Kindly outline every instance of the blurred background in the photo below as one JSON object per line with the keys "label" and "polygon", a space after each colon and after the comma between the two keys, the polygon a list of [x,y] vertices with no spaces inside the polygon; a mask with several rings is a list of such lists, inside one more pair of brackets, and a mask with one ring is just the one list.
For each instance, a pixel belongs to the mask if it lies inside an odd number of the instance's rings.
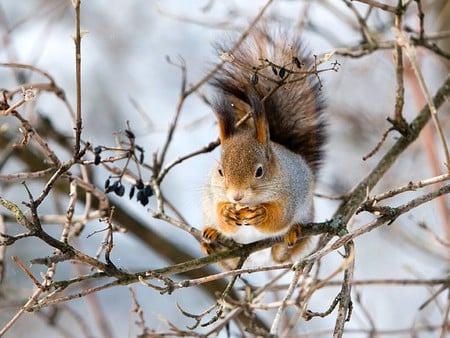
{"label": "blurred background", "polygon": [[[186,64],[188,85],[195,84],[220,60],[211,43],[231,33],[242,32],[266,1],[114,1],[99,0],[81,2],[81,28],[86,32],[82,40],[82,82],[83,140],[95,145],[114,146],[115,133],[126,130],[126,120],[136,136],[136,143],[145,149],[146,161],[163,146],[170,122],[175,114],[181,86],[181,71],[174,64]],[[362,158],[372,150],[390,125],[386,118],[394,114],[396,80],[392,49],[381,49],[366,56],[352,57],[337,54],[331,59],[340,62],[339,71],[321,73],[329,123],[329,142],[326,148],[326,158],[316,189],[317,193],[329,196],[339,196],[347,193],[371,171],[399,135],[394,132],[389,134],[380,151],[365,162]],[[418,279],[448,278],[449,198],[445,196],[401,217],[391,225],[381,227],[356,239],[355,280]],[[32,65],[49,73],[64,91],[69,102],[75,106],[74,13],[71,1],[42,0],[26,1],[3,0],[0,4],[0,63],[15,62]],[[419,327],[417,337],[437,337],[439,330],[423,328],[440,326],[448,311],[447,294],[442,293],[422,309],[418,309],[437,291],[425,285],[407,286],[381,284],[354,286],[354,308],[352,320],[346,326],[349,337],[368,337],[372,331],[385,336],[409,337]],[[119,286],[61,304],[59,310],[45,309],[35,315],[26,314],[7,332],[6,337],[82,337],[134,337],[140,332],[128,286]],[[269,22],[283,24],[302,31],[303,42],[311,52],[319,55],[356,46],[363,40],[353,10],[343,1],[286,1],[273,1],[263,18]],[[196,258],[203,255],[196,240],[185,232],[167,223],[153,219],[150,211],[156,208],[153,198],[146,208],[132,200],[111,196],[113,203],[127,210],[146,228],[167,241],[164,248],[141,237],[139,232],[116,233],[112,259],[117,266],[131,272],[157,268],[184,261],[186,256],[176,260],[166,252],[178,248]],[[214,303],[212,293],[201,287],[182,289],[169,296],[141,285],[131,285],[143,310],[147,327],[167,332],[168,320],[180,327],[193,324],[192,320],[181,314],[176,305],[191,313],[200,313]],[[202,229],[200,204],[202,189],[208,171],[219,157],[219,148],[212,152],[192,158],[175,167],[167,176],[162,186],[164,194],[190,225]],[[434,128],[431,124],[417,141],[404,153],[372,192],[378,193],[446,172],[444,154]],[[185,101],[173,141],[168,151],[167,162],[201,148],[217,138],[216,120],[204,98],[209,98],[213,90],[205,84]],[[4,265],[3,278],[0,288],[0,327],[7,323],[31,294],[34,284],[9,257],[17,256],[28,265],[31,259],[50,255],[53,250],[30,237],[3,249]],[[35,101],[27,103],[21,111],[30,121],[49,120],[59,134],[72,138],[73,124],[67,109],[53,94],[42,92]],[[446,38],[435,41],[442,50],[449,51],[450,7],[447,1],[419,1],[425,14],[426,33],[445,32]],[[424,48],[417,49],[418,62],[430,92],[434,94],[449,74],[449,58],[441,57]],[[392,41],[393,17],[387,12],[353,1],[355,9],[368,17],[367,23],[380,40]],[[411,69],[406,67],[404,117],[410,122],[426,103]],[[0,67],[0,88],[9,90],[25,83],[42,82],[44,77],[28,71]],[[330,337],[335,317],[331,315],[306,322],[299,320],[296,327],[299,336]],[[95,220],[88,223],[77,241],[81,251],[94,256],[103,239],[103,233],[90,235],[105,226]],[[15,155],[6,151],[11,142],[20,142],[19,123],[12,117],[0,116],[0,133],[10,138],[0,151],[3,158]],[[310,308],[324,312],[337,293],[336,286],[320,289],[311,299]],[[25,198],[23,185],[3,179],[0,183],[0,195],[20,204]],[[46,216],[64,213],[68,196],[54,195],[47,199],[40,210]],[[322,221],[331,218],[340,201],[317,197],[316,202],[316,219]],[[28,163],[12,158],[1,162],[0,173],[5,175],[29,170]],[[321,273],[325,276],[339,266],[342,257],[336,252],[323,258]],[[416,32],[420,29],[416,6],[410,5],[403,24]],[[58,270],[58,279],[70,278],[84,270],[73,263]],[[447,140],[450,122],[448,102],[438,111]],[[389,205],[396,206],[424,193],[422,191],[403,194],[389,201]],[[54,138],[50,144],[64,161],[70,158],[70,153]],[[351,228],[357,228],[374,217],[362,214],[350,221]],[[101,187],[110,173],[97,169],[92,179]],[[12,221],[5,220],[6,233],[15,234],[24,231]],[[30,180],[29,188],[38,195],[46,181]],[[57,236],[62,224],[48,222],[46,229]],[[37,276],[46,269],[32,264],[29,269]],[[273,318],[273,311],[261,311],[261,318]],[[84,212],[81,203],[75,213]],[[436,237],[443,239],[447,246],[437,241]],[[383,1],[395,6],[398,1]],[[127,229],[127,222],[119,225]]]}

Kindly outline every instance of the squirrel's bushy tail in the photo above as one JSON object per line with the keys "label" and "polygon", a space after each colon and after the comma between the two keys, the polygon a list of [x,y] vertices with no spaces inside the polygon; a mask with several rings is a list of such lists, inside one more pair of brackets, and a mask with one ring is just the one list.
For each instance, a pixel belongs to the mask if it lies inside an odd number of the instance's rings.
{"label": "squirrel's bushy tail", "polygon": [[230,50],[234,41],[216,44],[217,50],[226,56],[227,61],[210,82],[220,91],[219,95],[226,95],[235,106],[236,120],[243,117],[245,113],[251,110],[249,98],[256,93],[263,102],[269,127],[270,139],[301,155],[315,173],[319,168],[326,136],[325,127],[325,122],[322,116],[324,104],[316,74],[311,73],[314,68],[314,60],[306,55],[298,38],[291,38],[281,31],[270,31],[264,26],[252,30],[246,38],[234,50]]}

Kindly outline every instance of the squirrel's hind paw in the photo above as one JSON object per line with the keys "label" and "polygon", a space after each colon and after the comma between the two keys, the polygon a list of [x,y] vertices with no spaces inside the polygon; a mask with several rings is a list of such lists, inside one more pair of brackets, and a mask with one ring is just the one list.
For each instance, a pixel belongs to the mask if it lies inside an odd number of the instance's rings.
{"label": "squirrel's hind paw", "polygon": [[302,230],[302,226],[299,224],[294,224],[290,229],[284,236],[284,242],[287,246],[288,248],[292,248],[296,243],[299,238],[300,238]]}

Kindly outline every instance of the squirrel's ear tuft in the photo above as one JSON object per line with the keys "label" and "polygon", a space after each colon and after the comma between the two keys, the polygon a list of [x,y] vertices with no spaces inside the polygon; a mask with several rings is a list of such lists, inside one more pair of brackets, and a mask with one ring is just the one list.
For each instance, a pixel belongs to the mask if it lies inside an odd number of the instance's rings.
{"label": "squirrel's ear tuft", "polygon": [[256,93],[249,96],[249,100],[252,110],[252,116],[254,121],[255,129],[255,134],[256,140],[260,143],[264,145],[268,144],[270,138],[268,126],[265,114],[264,106],[259,97]]}
{"label": "squirrel's ear tuft", "polygon": [[224,141],[235,133],[236,113],[232,103],[226,95],[222,94],[216,98],[213,104],[213,108],[217,117],[219,128],[219,137],[222,145]]}

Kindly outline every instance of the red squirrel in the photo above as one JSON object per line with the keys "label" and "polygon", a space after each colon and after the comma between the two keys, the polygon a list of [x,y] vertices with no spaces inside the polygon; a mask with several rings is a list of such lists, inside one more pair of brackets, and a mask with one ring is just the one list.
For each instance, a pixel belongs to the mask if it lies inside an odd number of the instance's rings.
{"label": "red squirrel", "polygon": [[[318,81],[307,69],[311,70],[315,65],[306,61],[299,39],[287,40],[285,36],[273,34],[265,27],[252,30],[243,42],[234,50],[229,51],[222,45],[220,49],[226,51],[221,57],[227,61],[211,81],[218,93],[213,107],[218,122],[221,147],[221,160],[212,170],[204,191],[203,208],[204,224],[202,249],[208,254],[214,252],[214,241],[221,235],[243,244],[269,238],[283,237],[283,241],[272,246],[272,257],[277,262],[287,261],[293,253],[301,251],[307,242],[308,238],[301,238],[302,225],[313,221],[314,214],[313,197],[314,184],[321,161],[326,137],[326,124],[322,113],[324,105]],[[247,115],[245,122],[237,123]]]}

